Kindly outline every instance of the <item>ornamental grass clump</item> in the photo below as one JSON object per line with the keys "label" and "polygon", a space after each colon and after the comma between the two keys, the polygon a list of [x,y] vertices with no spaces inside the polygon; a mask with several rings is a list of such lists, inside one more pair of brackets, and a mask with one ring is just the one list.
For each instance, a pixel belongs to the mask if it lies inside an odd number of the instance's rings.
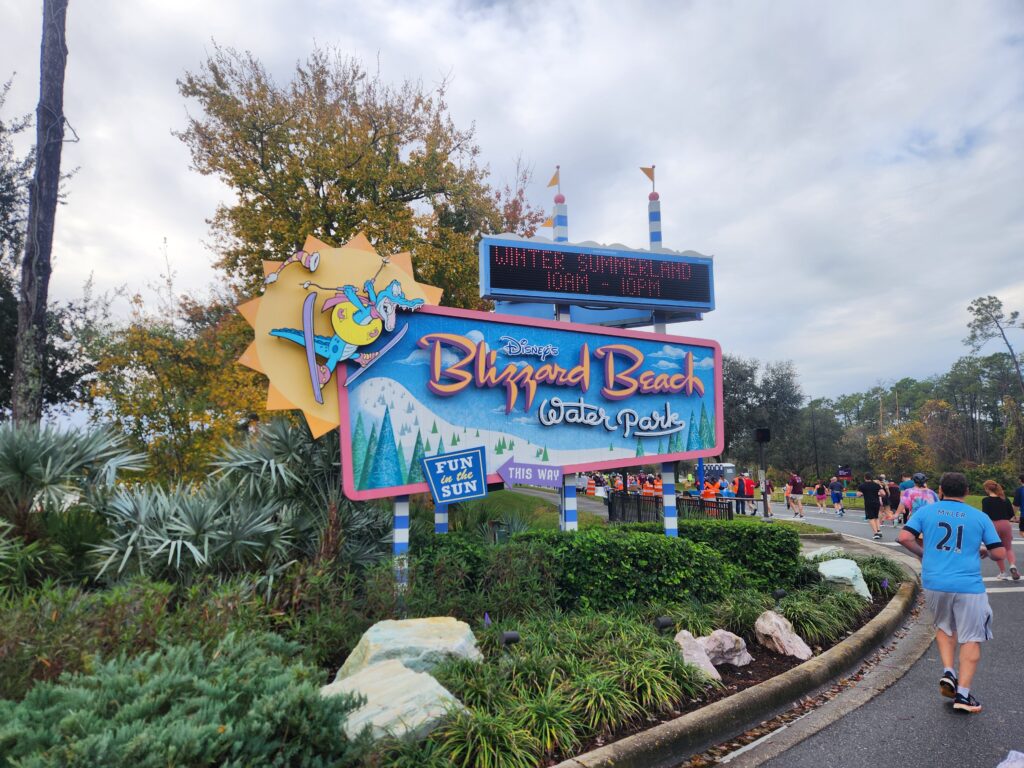
{"label": "ornamental grass clump", "polygon": [[897,562],[881,556],[862,556],[855,559],[873,596],[888,598],[896,593],[906,576],[902,568]]}
{"label": "ornamental grass clump", "polygon": [[749,640],[753,638],[753,631],[757,618],[765,611],[772,607],[772,600],[768,595],[752,590],[740,590],[730,595],[710,607],[716,628],[720,628],[741,636]]}
{"label": "ornamental grass clump", "polygon": [[780,601],[779,612],[790,621],[797,633],[809,644],[818,645],[833,643],[839,640],[854,627],[868,607],[868,602],[855,593],[843,591],[824,584],[811,589],[801,591],[785,597]]}
{"label": "ornamental grass clump", "polygon": [[[434,671],[438,680],[471,709],[474,715],[489,715],[499,719],[477,721],[493,725],[514,722],[538,741],[535,760],[569,756],[591,738],[605,737],[650,717],[666,714],[704,693],[711,682],[695,667],[685,663],[671,636],[658,634],[650,623],[628,615],[587,612],[569,615],[538,615],[515,622],[496,623],[481,632],[484,664],[451,660]],[[445,730],[444,749],[452,749],[459,738],[484,739],[470,727],[472,721],[462,721],[459,729]],[[514,628],[520,632],[522,642],[504,648],[496,641],[502,631]],[[483,747],[468,750],[474,755]]]}
{"label": "ornamental grass clump", "polygon": [[573,754],[582,744],[581,736],[586,729],[569,701],[569,686],[556,687],[550,684],[546,689],[522,700],[513,711],[513,716],[522,727],[536,738],[544,754],[549,755],[559,752],[563,754]]}
{"label": "ornamental grass clump", "polygon": [[481,710],[454,713],[446,723],[432,733],[430,739],[435,742],[451,766],[458,768],[533,768],[537,766],[541,748],[537,739],[510,714],[494,714]]}

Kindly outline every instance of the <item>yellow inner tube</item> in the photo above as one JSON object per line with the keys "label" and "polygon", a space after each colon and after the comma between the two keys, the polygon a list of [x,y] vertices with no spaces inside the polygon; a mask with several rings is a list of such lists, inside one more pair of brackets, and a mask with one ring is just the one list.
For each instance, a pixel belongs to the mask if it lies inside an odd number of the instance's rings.
{"label": "yellow inner tube", "polygon": [[361,325],[353,319],[353,314],[363,308],[354,306],[351,302],[344,302],[333,306],[331,320],[335,333],[345,342],[361,347],[376,341],[380,336],[383,326],[381,319],[373,317],[366,325]]}

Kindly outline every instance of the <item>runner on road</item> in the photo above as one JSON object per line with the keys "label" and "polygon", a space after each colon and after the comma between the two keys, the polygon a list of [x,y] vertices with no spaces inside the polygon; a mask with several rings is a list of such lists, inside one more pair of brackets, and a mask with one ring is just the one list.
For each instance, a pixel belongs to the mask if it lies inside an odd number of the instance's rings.
{"label": "runner on road", "polygon": [[903,492],[897,511],[901,518],[901,522],[905,524],[915,510],[939,500],[938,495],[931,489],[927,487],[927,476],[921,472],[913,474],[913,487]]}
{"label": "runner on road", "polygon": [[843,483],[834,475],[830,481],[829,488],[831,495],[831,499],[837,516],[842,517],[845,513],[842,503],[844,488]]}
{"label": "runner on road", "polygon": [[873,539],[878,540],[882,538],[880,527],[879,517],[881,506],[881,497],[883,490],[882,486],[872,480],[872,474],[864,474],[864,482],[857,488],[857,496],[864,499],[865,518],[869,523],[873,532]]}
{"label": "runner on road", "polygon": [[800,518],[804,518],[804,512],[802,504],[804,489],[804,482],[800,475],[795,472],[791,474],[787,487],[789,488],[789,504],[794,510],[794,515]]}
{"label": "runner on road", "polygon": [[[988,556],[997,561],[1003,560],[1006,551],[990,519],[963,501],[968,489],[966,478],[962,473],[944,473],[940,480],[940,501],[920,508],[902,529],[898,539],[900,544],[922,560],[922,578],[927,604],[934,617],[936,641],[944,668],[939,684],[941,694],[953,699],[953,710],[977,714],[983,707],[969,690],[981,655],[980,644],[992,638],[991,625],[992,614],[981,573],[981,557]],[[954,658],[959,643],[959,678],[954,669]]]}
{"label": "runner on road", "polygon": [[826,484],[820,479],[818,479],[815,486],[815,501],[817,506],[820,511],[825,511],[825,503],[827,492]]}
{"label": "runner on road", "polygon": [[982,510],[992,521],[1004,547],[1007,551],[1005,560],[998,563],[999,570],[998,579],[1003,580],[1007,579],[1006,564],[1009,563],[1009,573],[1013,580],[1020,580],[1020,574],[1016,566],[1016,561],[1012,546],[1012,528],[1011,521],[1014,516],[1012,504],[1006,499],[1005,492],[1001,485],[993,480],[987,480],[982,484],[986,495],[982,500]]}

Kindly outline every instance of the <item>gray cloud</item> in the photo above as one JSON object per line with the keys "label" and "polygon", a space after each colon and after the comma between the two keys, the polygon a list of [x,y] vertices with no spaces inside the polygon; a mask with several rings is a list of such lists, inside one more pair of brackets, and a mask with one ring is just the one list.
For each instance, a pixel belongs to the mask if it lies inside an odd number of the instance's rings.
{"label": "gray cloud", "polygon": [[[199,65],[212,40],[256,53],[282,81],[314,43],[337,45],[394,81],[411,76],[431,85],[450,75],[449,106],[460,125],[476,122],[478,139],[497,183],[509,179],[520,152],[537,168],[532,198],[549,206],[552,191],[543,187],[555,163],[561,164],[572,239],[645,246],[647,183],[637,166],[656,163],[666,246],[716,255],[717,308],[703,323],[674,326],[679,333],[719,339],[725,351],[765,359],[793,358],[810,395],[833,395],[904,375],[924,376],[945,370],[961,354],[968,301],[991,292],[1024,309],[1024,144],[1024,13],[1016,3],[930,2],[633,3],[305,2],[137,2],[130,12],[112,0],[95,0],[69,9],[66,112],[83,141],[66,147],[65,164],[80,167],[58,218],[56,296],[72,297],[91,270],[102,286],[126,283],[136,291],[163,269],[160,243],[165,236],[181,289],[200,290],[214,279],[205,220],[229,193],[216,181],[188,171],[188,152],[171,134],[186,118],[174,80]],[[14,113],[35,108],[40,9],[20,0],[0,0],[4,28],[0,72],[20,71],[7,107]]]}

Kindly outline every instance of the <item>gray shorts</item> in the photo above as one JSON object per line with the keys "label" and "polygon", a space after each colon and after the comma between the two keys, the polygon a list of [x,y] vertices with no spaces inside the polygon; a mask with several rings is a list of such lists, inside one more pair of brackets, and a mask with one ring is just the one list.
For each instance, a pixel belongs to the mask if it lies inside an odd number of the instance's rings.
{"label": "gray shorts", "polygon": [[934,626],[948,635],[956,635],[958,642],[984,642],[993,638],[991,629],[992,613],[986,592],[977,594],[944,592],[924,589],[927,606],[934,616]]}

